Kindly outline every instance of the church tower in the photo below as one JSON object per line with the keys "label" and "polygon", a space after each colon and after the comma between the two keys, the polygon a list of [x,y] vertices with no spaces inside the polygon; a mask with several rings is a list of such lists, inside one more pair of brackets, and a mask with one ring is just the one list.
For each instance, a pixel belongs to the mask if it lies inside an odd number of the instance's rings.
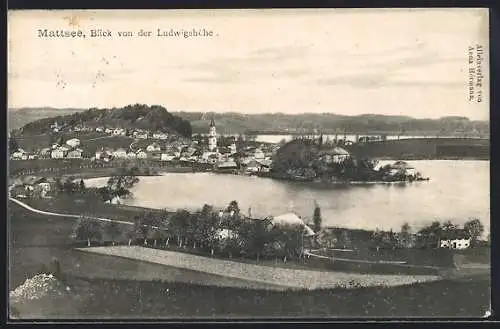
{"label": "church tower", "polygon": [[212,117],[209,128],[208,147],[209,151],[212,152],[216,152],[217,150],[217,139],[216,128],[215,123],[213,117]]}

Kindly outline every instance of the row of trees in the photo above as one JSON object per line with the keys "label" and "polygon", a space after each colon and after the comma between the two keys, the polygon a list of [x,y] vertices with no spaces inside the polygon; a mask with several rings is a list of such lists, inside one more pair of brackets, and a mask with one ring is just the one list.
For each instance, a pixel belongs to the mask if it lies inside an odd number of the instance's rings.
{"label": "row of trees", "polygon": [[414,233],[411,227],[408,223],[404,223],[401,228],[400,232],[393,232],[392,230],[388,232],[381,231],[377,229],[372,235],[371,241],[373,246],[378,249],[383,248],[387,249],[402,248],[413,248],[417,247],[424,248],[434,248],[439,247],[439,241],[443,239],[449,239],[470,238],[472,247],[477,245],[481,238],[484,232],[484,226],[479,219],[471,219],[464,224],[462,228],[450,221],[442,223],[435,221],[419,230],[418,232]]}
{"label": "row of trees", "polygon": [[88,245],[105,240],[114,243],[151,245],[156,247],[165,246],[175,246],[179,248],[188,248],[209,254],[222,253],[230,257],[237,255],[243,255],[259,260],[262,256],[266,257],[277,256],[275,257],[296,258],[302,256],[304,241],[302,228],[294,226],[273,226],[270,219],[252,219],[241,215],[237,202],[233,200],[225,210],[223,215],[215,211],[212,206],[204,205],[200,210],[193,212],[185,210],[179,210],[173,213],[148,211],[135,216],[132,225],[119,224],[115,222],[104,223],[88,218],[81,218],[75,226],[74,237],[78,240],[86,240]]}

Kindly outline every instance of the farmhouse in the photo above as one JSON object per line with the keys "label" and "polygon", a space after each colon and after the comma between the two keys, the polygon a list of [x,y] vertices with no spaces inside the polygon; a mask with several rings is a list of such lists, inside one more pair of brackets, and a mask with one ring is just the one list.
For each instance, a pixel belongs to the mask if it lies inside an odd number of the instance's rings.
{"label": "farmhouse", "polygon": [[135,153],[131,151],[127,153],[127,158],[130,159],[136,159],[137,157],[136,153]]}
{"label": "farmhouse", "polygon": [[116,128],[115,130],[114,128],[113,135],[118,136],[124,136],[126,134],[126,130],[121,128]]}
{"label": "farmhouse", "polygon": [[471,243],[471,239],[470,238],[464,239],[466,238],[462,238],[458,239],[444,239],[440,240],[440,248],[447,248],[461,250],[469,248]]}
{"label": "farmhouse", "polygon": [[119,148],[112,152],[113,157],[123,159],[127,158],[127,154],[126,150],[122,148]]}
{"label": "farmhouse", "polygon": [[146,159],[148,158],[148,154],[145,152],[141,150],[140,149],[137,153],[136,157],[139,159]]}
{"label": "farmhouse", "polygon": [[25,154],[24,152],[18,150],[18,151],[15,152],[11,155],[12,159],[21,160],[22,158]]}
{"label": "farmhouse", "polygon": [[175,155],[168,154],[166,153],[162,153],[160,157],[160,160],[163,161],[172,161],[175,157]]}
{"label": "farmhouse", "polygon": [[168,139],[168,134],[162,133],[154,133],[153,136],[154,139],[159,139],[163,140]]}
{"label": "farmhouse", "polygon": [[57,149],[52,150],[51,154],[51,158],[55,159],[59,159],[64,158],[67,152],[67,151],[61,148],[57,148]]}
{"label": "farmhouse", "polygon": [[51,149],[49,148],[44,148],[40,150],[39,155],[40,158],[50,158],[51,156]]}
{"label": "farmhouse", "polygon": [[235,161],[230,160],[228,161],[219,162],[217,165],[218,169],[237,169],[237,165]]}
{"label": "farmhouse", "polygon": [[73,150],[68,152],[67,157],[68,158],[77,159],[82,158],[82,153],[84,152],[80,149],[75,149]]}
{"label": "farmhouse", "polygon": [[313,236],[316,234],[315,233],[310,227],[306,225],[302,219],[295,214],[293,213],[289,213],[273,217],[271,221],[274,226],[295,226],[302,227],[304,231],[304,235],[310,237],[308,236]]}
{"label": "farmhouse", "polygon": [[319,159],[324,163],[328,164],[335,163],[341,163],[349,158],[350,156],[349,152],[344,149],[340,147],[336,147],[329,149],[321,150],[318,154]]}

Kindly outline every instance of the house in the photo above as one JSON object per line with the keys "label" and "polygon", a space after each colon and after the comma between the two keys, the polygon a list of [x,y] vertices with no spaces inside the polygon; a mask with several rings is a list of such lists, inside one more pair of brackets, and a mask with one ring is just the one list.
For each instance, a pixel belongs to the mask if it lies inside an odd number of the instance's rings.
{"label": "house", "polygon": [[58,148],[59,146],[59,144],[55,143],[51,145],[51,149],[53,150]]}
{"label": "house", "polygon": [[48,192],[50,192],[51,188],[51,187],[50,183],[46,182],[40,182],[42,183],[38,183],[37,186],[42,190]]}
{"label": "house", "polygon": [[106,128],[105,131],[106,134],[110,134],[113,133],[113,129],[109,128]]}
{"label": "house", "polygon": [[227,161],[218,162],[217,164],[217,168],[220,169],[237,169],[238,167],[235,161],[231,160],[227,160]]}
{"label": "house", "polygon": [[103,152],[101,151],[96,151],[95,155],[95,159],[98,160],[100,160],[103,155]]}
{"label": "house", "polygon": [[148,138],[148,134],[146,133],[141,133],[143,132],[135,134],[135,137],[139,139],[146,139]]}
{"label": "house", "polygon": [[82,158],[82,153],[84,152],[80,149],[75,149],[73,150],[68,152],[67,157],[67,158],[76,159]]}
{"label": "house", "polygon": [[175,155],[164,153],[162,153],[160,157],[160,160],[163,161],[173,161],[171,160],[175,159]]}
{"label": "house", "polygon": [[96,127],[95,130],[97,132],[104,132],[104,128],[102,127]]}
{"label": "house", "polygon": [[264,172],[269,172],[272,164],[272,160],[266,159],[262,159],[264,160],[258,160],[257,163],[258,163],[260,167],[259,166],[259,171]]}
{"label": "house", "polygon": [[146,159],[148,158],[148,154],[145,151],[139,150],[136,154],[137,159]]}
{"label": "house", "polygon": [[260,171],[261,165],[257,160],[252,160],[246,164],[246,171],[249,172],[256,172]]}
{"label": "house", "polygon": [[256,150],[255,148],[251,154],[251,156],[255,159],[264,159],[265,157],[265,155],[261,148],[256,148]]}
{"label": "house", "polygon": [[36,154],[31,154],[29,155],[28,156],[28,160],[34,160],[38,158],[38,155]]}
{"label": "house", "polygon": [[168,134],[162,133],[154,133],[153,136],[154,139],[159,139],[164,140],[168,139]]}
{"label": "house", "polygon": [[65,145],[63,145],[58,148],[58,149],[64,152],[67,152],[71,150],[71,148]]}
{"label": "house", "polygon": [[124,136],[126,134],[126,130],[121,128],[118,128],[114,129],[112,134],[116,136]]}
{"label": "house", "polygon": [[337,163],[341,163],[348,159],[350,157],[350,153],[344,149],[340,147],[333,147],[335,148],[320,151],[318,155],[318,157],[322,162],[326,164]]}
{"label": "house", "polygon": [[127,153],[127,158],[130,159],[135,159],[137,158],[137,154],[131,151]]}
{"label": "house", "polygon": [[235,142],[232,142],[229,147],[230,152],[228,153],[232,154],[236,154],[237,153],[237,149],[236,144]]}
{"label": "house", "polygon": [[65,157],[66,153],[67,152],[60,148],[59,148],[52,150],[51,154],[51,158],[56,159],[60,159]]}
{"label": "house", "polygon": [[300,217],[293,213],[288,213],[278,216],[272,217],[271,222],[274,226],[295,226],[302,227],[304,232],[304,235],[308,237],[316,235],[315,234],[315,233],[310,227],[306,225],[302,219]]}
{"label": "house", "polygon": [[151,144],[146,147],[146,151],[151,152],[158,152],[162,149],[160,147],[157,143],[153,143]]}
{"label": "house", "polygon": [[49,148],[44,148],[40,150],[39,155],[40,158],[50,158],[51,154],[51,149]]}
{"label": "house", "polygon": [[446,239],[440,240],[440,245],[439,243],[440,248],[447,248],[461,250],[469,248],[471,244],[471,240],[470,238],[464,239],[466,238],[463,238],[459,239]]}
{"label": "house", "polygon": [[15,152],[11,155],[11,158],[17,160],[21,160],[24,154],[23,152],[17,151]]}
{"label": "house", "polygon": [[126,150],[122,148],[119,148],[112,152],[113,157],[123,159],[127,158],[127,152]]}
{"label": "house", "polygon": [[67,141],[66,140],[66,145],[70,146],[71,148],[75,148],[79,146],[80,146],[80,140],[76,138],[72,138],[74,139],[71,139]]}

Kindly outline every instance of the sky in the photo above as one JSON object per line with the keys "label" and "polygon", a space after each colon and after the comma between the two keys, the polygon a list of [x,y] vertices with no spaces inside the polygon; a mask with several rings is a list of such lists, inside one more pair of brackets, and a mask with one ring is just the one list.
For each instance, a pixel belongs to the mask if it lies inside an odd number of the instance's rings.
{"label": "sky", "polygon": [[[81,108],[100,107],[117,107],[136,103],[161,105],[170,110],[256,113],[273,112],[296,113],[333,113],[351,115],[368,113],[432,118],[453,115],[485,120],[489,118],[488,87],[488,13],[486,9],[307,9],[267,10],[76,11],[10,11],[8,18],[8,108],[34,107]],[[484,47],[483,82],[484,101],[480,103],[468,101],[468,47],[477,44]],[[213,37],[157,37],[155,31],[190,30],[194,29],[213,30]],[[39,38],[37,29],[82,30],[87,38]],[[89,38],[90,29],[110,29],[114,35],[110,38]],[[118,37],[117,31],[130,31],[136,34],[140,29],[152,31],[152,36]]]}

